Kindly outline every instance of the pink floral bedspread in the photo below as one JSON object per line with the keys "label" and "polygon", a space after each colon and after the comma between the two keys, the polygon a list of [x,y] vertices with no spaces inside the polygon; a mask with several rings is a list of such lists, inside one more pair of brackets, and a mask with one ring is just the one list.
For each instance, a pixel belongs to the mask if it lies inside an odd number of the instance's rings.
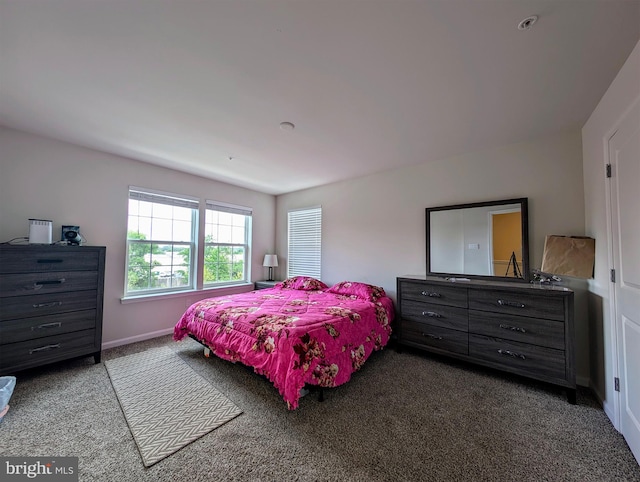
{"label": "pink floral bedspread", "polygon": [[304,291],[278,287],[202,300],[189,307],[175,327],[174,339],[179,340],[190,334],[211,348],[218,357],[234,362],[239,361],[254,368],[255,372],[265,376],[273,383],[285,400],[289,409],[297,408],[301,390],[305,384],[333,387],[343,384],[351,378],[351,374],[360,368],[373,351],[382,349],[389,340],[394,311],[391,299],[384,296],[373,302],[356,297],[329,293],[325,291]]}

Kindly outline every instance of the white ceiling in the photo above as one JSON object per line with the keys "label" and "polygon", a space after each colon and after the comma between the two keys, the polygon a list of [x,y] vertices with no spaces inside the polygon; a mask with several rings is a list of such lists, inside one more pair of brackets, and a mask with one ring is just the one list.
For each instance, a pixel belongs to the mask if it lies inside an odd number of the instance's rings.
{"label": "white ceiling", "polygon": [[[640,37],[640,0],[199,0],[0,0],[0,125],[50,137],[273,194],[284,193],[393,168],[540,137],[584,124]],[[530,31],[518,31],[517,22],[535,13],[540,18]],[[293,132],[279,129],[282,120],[296,124]]]}

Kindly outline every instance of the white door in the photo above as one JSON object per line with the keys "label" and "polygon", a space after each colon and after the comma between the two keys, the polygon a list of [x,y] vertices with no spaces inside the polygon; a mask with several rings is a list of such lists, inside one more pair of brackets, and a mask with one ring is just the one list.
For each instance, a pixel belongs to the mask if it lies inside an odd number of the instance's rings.
{"label": "white door", "polygon": [[612,174],[610,186],[611,202],[612,250],[615,273],[612,302],[615,315],[614,321],[617,337],[617,350],[619,385],[620,429],[637,460],[640,464],[640,98],[638,98],[620,123],[617,130],[609,140],[609,160],[611,164]]}

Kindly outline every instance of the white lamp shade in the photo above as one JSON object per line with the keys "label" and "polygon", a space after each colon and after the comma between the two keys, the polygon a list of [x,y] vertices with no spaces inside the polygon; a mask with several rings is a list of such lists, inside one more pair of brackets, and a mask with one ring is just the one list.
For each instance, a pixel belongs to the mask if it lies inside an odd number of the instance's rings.
{"label": "white lamp shade", "polygon": [[268,267],[276,267],[278,266],[278,262],[277,255],[272,254],[268,254],[264,256],[263,266]]}

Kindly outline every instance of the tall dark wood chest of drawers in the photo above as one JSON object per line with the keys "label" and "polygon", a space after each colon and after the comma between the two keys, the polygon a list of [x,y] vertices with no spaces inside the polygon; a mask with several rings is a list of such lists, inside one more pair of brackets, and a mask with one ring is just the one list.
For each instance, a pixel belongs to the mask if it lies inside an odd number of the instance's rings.
{"label": "tall dark wood chest of drawers", "polygon": [[106,247],[47,245],[0,245],[0,374],[9,374],[21,370],[72,358],[91,355],[99,364],[101,353],[105,256]]}
{"label": "tall dark wood chest of drawers", "polygon": [[399,315],[395,330],[398,344],[414,347],[561,386],[566,388],[568,401],[575,404],[576,394],[573,321],[573,291],[565,288],[506,282],[473,280],[453,282],[440,277],[397,277],[397,290]]}

